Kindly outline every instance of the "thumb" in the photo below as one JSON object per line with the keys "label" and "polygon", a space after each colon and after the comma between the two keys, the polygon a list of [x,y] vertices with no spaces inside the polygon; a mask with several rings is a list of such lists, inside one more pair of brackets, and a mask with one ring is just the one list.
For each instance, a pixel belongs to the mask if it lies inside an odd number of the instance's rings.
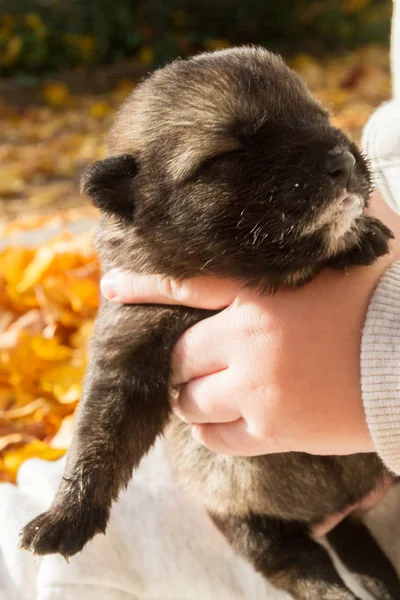
{"label": "thumb", "polygon": [[278,449],[269,447],[268,440],[260,440],[254,437],[249,433],[246,422],[242,417],[236,420],[228,423],[216,423],[196,424],[192,425],[192,435],[194,439],[202,444],[212,451],[218,454],[237,456],[252,456],[263,455],[272,452],[278,452]]}
{"label": "thumb", "polygon": [[207,276],[194,278],[186,280],[180,280],[164,277],[160,275],[146,275],[113,269],[105,274],[100,283],[101,293],[109,300],[125,304],[144,303],[150,303],[174,305],[182,305],[212,310],[222,309],[229,305],[242,290],[242,285],[239,281],[219,279]]}

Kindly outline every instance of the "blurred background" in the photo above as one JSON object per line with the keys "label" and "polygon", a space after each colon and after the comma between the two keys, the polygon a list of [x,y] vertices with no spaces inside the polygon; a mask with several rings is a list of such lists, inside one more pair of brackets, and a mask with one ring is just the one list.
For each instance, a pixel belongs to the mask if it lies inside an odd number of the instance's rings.
{"label": "blurred background", "polygon": [[86,166],[103,156],[105,136],[115,110],[146,73],[176,57],[243,44],[259,44],[283,54],[332,113],[334,122],[358,141],[368,117],[379,104],[390,97],[389,38],[392,0],[104,0],[0,0],[0,481],[14,481],[19,464],[31,455],[57,459],[69,442],[73,414],[81,392],[81,379],[86,367],[88,342],[98,302],[98,266],[91,242],[97,216],[95,211],[79,193],[79,179]]}

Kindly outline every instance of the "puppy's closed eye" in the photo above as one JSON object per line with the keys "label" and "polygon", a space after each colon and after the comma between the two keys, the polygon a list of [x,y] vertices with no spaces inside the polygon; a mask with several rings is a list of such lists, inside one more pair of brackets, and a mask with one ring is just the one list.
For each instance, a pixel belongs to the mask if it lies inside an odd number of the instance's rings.
{"label": "puppy's closed eye", "polygon": [[199,165],[182,180],[181,183],[190,181],[203,174],[209,169],[213,167],[217,167],[221,163],[230,158],[234,155],[239,155],[244,154],[244,148],[241,146],[239,144],[237,148],[233,148],[224,152],[209,157],[202,161]]}
{"label": "puppy's closed eye", "polygon": [[187,144],[183,143],[178,154],[174,154],[167,162],[170,173],[175,183],[185,181],[192,177],[202,166],[224,155],[241,150],[241,146],[240,142],[234,138],[225,137],[221,138],[218,136],[202,136],[201,132],[197,132],[197,144],[193,146],[193,140],[191,135],[188,137]]}

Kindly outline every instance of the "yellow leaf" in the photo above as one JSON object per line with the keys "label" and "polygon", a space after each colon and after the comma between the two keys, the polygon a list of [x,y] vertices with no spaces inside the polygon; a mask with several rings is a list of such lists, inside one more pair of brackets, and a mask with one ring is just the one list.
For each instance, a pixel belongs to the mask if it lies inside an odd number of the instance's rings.
{"label": "yellow leaf", "polygon": [[43,407],[44,399],[39,398],[31,402],[26,405],[20,407],[7,410],[2,412],[0,410],[0,416],[3,420],[7,421],[13,420],[20,419],[27,416],[32,414],[36,411]]}
{"label": "yellow leaf", "polygon": [[98,306],[98,295],[99,295],[97,282],[89,279],[76,280],[73,279],[69,281],[68,290],[68,296],[73,310],[78,313],[83,310],[94,309]]}
{"label": "yellow leaf", "polygon": [[71,343],[74,348],[81,349],[86,349],[92,334],[94,325],[94,321],[92,319],[90,320],[84,321],[83,325],[71,336]]}
{"label": "yellow leaf", "polygon": [[4,51],[0,56],[0,64],[3,66],[9,66],[15,63],[21,53],[23,46],[23,41],[19,36],[15,35],[10,38],[6,47]]}
{"label": "yellow leaf", "polygon": [[30,28],[34,30],[37,37],[42,38],[46,37],[47,33],[47,29],[45,25],[39,15],[35,13],[28,13],[25,17],[25,25]]}
{"label": "yellow leaf", "polygon": [[14,314],[12,311],[6,310],[0,310],[0,339],[2,334],[8,327],[9,327],[14,320]]}
{"label": "yellow leaf", "polygon": [[71,96],[68,87],[64,83],[58,82],[53,83],[49,82],[44,85],[43,92],[43,98],[46,103],[53,107],[58,108],[63,108],[69,106],[71,103]]}
{"label": "yellow leaf", "polygon": [[154,61],[154,51],[152,47],[148,46],[143,46],[139,52],[138,55],[138,59],[141,64],[147,65],[151,65]]}
{"label": "yellow leaf", "polygon": [[17,286],[17,292],[21,293],[25,292],[37,284],[43,275],[49,268],[53,261],[55,256],[54,249],[45,246],[40,248],[36,253],[33,260],[26,269],[22,279]]}
{"label": "yellow leaf", "polygon": [[64,360],[71,357],[72,352],[70,348],[59,344],[58,340],[54,338],[50,339],[45,338],[40,336],[36,336],[31,339],[31,344],[32,350],[39,359],[49,361],[57,361]]}
{"label": "yellow leaf", "polygon": [[47,33],[47,29],[43,22],[38,14],[34,13],[28,13],[25,17],[25,25],[29,27],[35,31],[35,35],[40,38],[46,37]]}
{"label": "yellow leaf", "polygon": [[52,368],[43,375],[40,380],[40,384],[43,390],[52,393],[58,402],[68,404],[76,401],[80,398],[82,390],[82,382],[85,371],[85,365],[78,365],[66,364]]}
{"label": "yellow leaf", "polygon": [[34,255],[34,250],[15,246],[6,249],[0,253],[0,273],[3,277],[8,285],[16,286],[22,277],[22,274]]}
{"label": "yellow leaf", "polygon": [[3,466],[9,473],[14,479],[20,466],[25,460],[31,458],[37,458],[54,461],[58,459],[64,455],[65,449],[53,448],[39,440],[35,440],[19,449],[4,452],[2,459]]}
{"label": "yellow leaf", "polygon": [[82,386],[79,384],[74,384],[70,385],[66,392],[59,383],[54,386],[53,392],[58,401],[62,404],[69,404],[78,402],[81,396],[82,390]]}
{"label": "yellow leaf", "polygon": [[0,437],[0,453],[4,451],[8,446],[18,444],[22,442],[26,443],[34,441],[34,439],[32,436],[28,436],[21,433],[13,433]]}
{"label": "yellow leaf", "polygon": [[[0,169],[0,196],[13,196],[19,194],[23,191],[25,187],[25,183],[23,178],[21,172],[8,166],[4,166],[4,167]],[[1,58],[0,63],[1,65]]]}
{"label": "yellow leaf", "polygon": [[21,331],[39,334],[43,327],[44,323],[42,315],[40,311],[36,309],[31,309],[12,323],[7,330],[0,334],[0,349],[9,349],[15,347],[18,342]]}
{"label": "yellow leaf", "polygon": [[97,102],[93,104],[92,104],[90,108],[90,115],[95,118],[97,119],[101,119],[107,116],[111,113],[112,109],[112,108],[108,103],[104,102]]}
{"label": "yellow leaf", "polygon": [[35,13],[28,13],[25,17],[24,22],[25,20],[25,24],[33,29],[35,29],[43,27],[43,23],[39,15]]}

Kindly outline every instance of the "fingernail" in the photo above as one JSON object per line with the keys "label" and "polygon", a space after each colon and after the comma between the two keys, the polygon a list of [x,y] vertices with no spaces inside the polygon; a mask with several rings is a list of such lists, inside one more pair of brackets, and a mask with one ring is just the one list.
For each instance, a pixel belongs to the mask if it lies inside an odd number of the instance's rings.
{"label": "fingernail", "polygon": [[120,276],[120,272],[116,269],[112,269],[102,277],[100,284],[100,288],[103,296],[110,300],[115,299],[117,294],[116,287],[116,282]]}

